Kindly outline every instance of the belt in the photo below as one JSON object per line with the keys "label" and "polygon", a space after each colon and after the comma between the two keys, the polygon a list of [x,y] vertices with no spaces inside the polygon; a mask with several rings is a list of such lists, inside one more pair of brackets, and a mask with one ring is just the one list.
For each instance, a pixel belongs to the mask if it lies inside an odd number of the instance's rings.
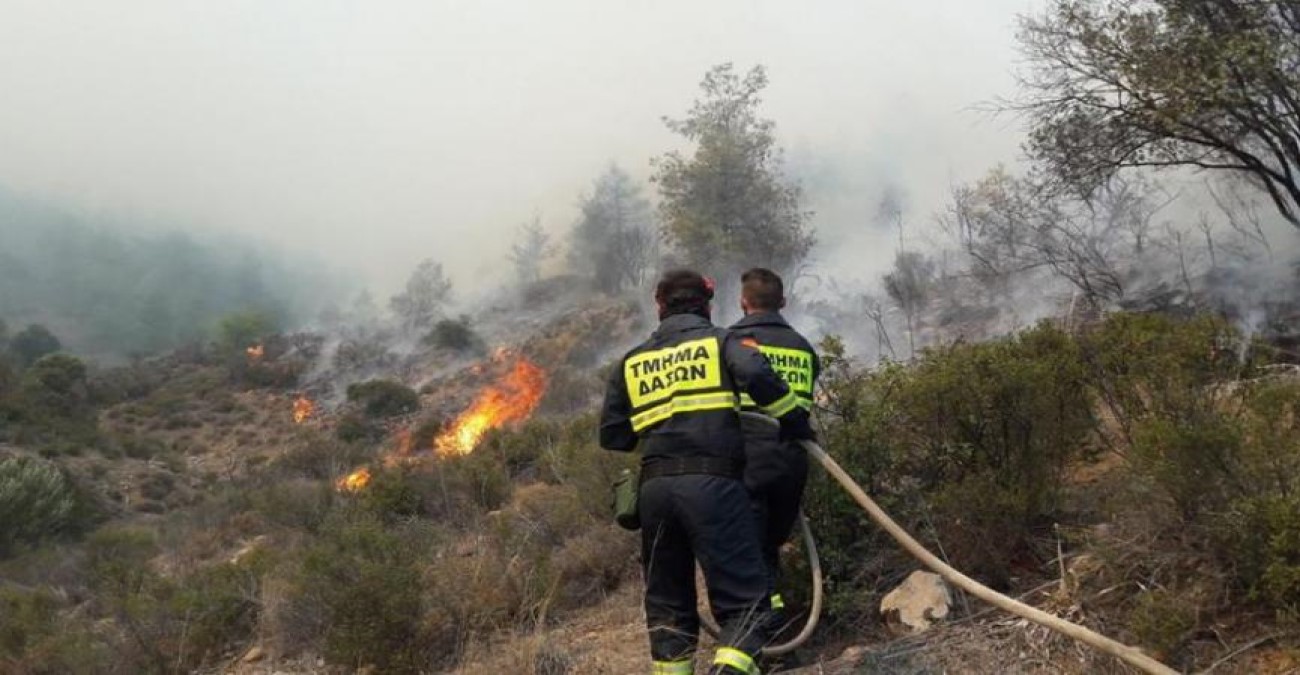
{"label": "belt", "polygon": [[653,478],[668,476],[705,474],[740,479],[743,475],[743,463],[735,460],[711,457],[687,457],[683,458],[658,459],[641,467],[640,482],[643,483]]}

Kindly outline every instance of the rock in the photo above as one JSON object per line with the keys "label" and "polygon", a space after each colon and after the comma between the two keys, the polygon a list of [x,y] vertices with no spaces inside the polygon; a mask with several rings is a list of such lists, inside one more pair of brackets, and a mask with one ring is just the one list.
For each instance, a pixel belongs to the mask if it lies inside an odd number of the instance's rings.
{"label": "rock", "polygon": [[952,600],[948,589],[942,578],[935,574],[918,570],[914,572],[900,585],[886,595],[882,601],[880,610],[889,629],[897,635],[920,633],[930,628],[933,623],[946,617],[949,613]]}
{"label": "rock", "polygon": [[252,663],[260,661],[265,657],[265,650],[259,646],[252,646],[244,655],[241,660],[245,663]]}

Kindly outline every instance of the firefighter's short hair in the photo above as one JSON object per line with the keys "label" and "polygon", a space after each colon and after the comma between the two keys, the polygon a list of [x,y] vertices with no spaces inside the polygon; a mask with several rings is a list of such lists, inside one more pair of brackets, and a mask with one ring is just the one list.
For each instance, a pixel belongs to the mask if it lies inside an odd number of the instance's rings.
{"label": "firefighter's short hair", "polygon": [[783,282],[780,276],[769,269],[756,267],[745,271],[741,276],[743,298],[749,306],[755,309],[774,311],[782,308],[785,303]]}
{"label": "firefighter's short hair", "polygon": [[702,275],[692,270],[677,269],[666,272],[661,278],[656,286],[655,299],[669,311],[680,311],[703,307],[713,298],[712,284]]}

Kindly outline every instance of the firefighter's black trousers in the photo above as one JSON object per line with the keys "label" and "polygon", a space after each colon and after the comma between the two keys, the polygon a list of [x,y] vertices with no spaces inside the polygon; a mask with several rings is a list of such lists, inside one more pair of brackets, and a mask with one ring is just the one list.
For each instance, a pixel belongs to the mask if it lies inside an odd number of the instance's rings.
{"label": "firefighter's black trousers", "polygon": [[652,657],[656,661],[671,661],[688,658],[696,648],[699,624],[694,570],[697,559],[704,574],[711,608],[722,630],[719,642],[755,657],[766,641],[765,625],[769,611],[768,584],[748,495],[741,480],[717,475],[690,474],[651,478],[641,485],[642,559],[646,586],[645,605]]}
{"label": "firefighter's black trousers", "polygon": [[780,577],[779,560],[779,548],[789,539],[798,517],[809,471],[809,461],[805,450],[795,442],[781,440],[773,426],[747,419],[742,422],[746,436],[746,464],[744,481],[752,499],[763,555],[773,592],[780,592],[776,586]]}

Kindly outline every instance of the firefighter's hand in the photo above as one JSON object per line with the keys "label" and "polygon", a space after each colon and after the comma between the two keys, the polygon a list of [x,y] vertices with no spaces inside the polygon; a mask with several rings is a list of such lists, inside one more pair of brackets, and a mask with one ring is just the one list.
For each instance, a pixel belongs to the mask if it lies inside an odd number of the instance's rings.
{"label": "firefighter's hand", "polygon": [[811,426],[808,411],[798,408],[780,418],[780,439],[784,441],[792,440],[799,441],[803,440],[812,441],[816,440],[815,434]]}

